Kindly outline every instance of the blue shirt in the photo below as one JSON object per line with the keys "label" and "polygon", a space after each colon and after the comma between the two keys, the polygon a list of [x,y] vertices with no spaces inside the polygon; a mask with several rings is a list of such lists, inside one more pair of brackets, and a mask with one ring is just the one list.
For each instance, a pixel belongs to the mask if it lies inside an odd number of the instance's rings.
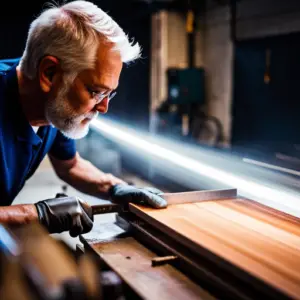
{"label": "blue shirt", "polygon": [[10,205],[14,199],[23,187],[27,179],[32,176],[47,153],[60,160],[65,160],[73,158],[76,152],[75,141],[71,139],[66,138],[62,133],[52,126],[43,126],[38,129],[36,134],[26,118],[19,100],[18,83],[16,69],[19,59],[12,60],[0,60],[0,206]]}

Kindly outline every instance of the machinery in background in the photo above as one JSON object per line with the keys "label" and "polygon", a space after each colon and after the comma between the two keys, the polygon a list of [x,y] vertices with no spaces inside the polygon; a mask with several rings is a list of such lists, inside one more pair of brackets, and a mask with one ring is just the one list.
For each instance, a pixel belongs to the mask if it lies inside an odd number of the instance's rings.
{"label": "machinery in background", "polygon": [[204,68],[192,68],[182,69],[170,68],[167,73],[168,73],[168,99],[170,103],[175,104],[179,104],[183,105],[191,103],[202,105],[204,104],[205,95],[204,90]]}
{"label": "machinery in background", "polygon": [[207,141],[211,146],[219,146],[223,140],[222,125],[218,119],[207,115],[204,108],[205,104],[205,72],[203,68],[197,68],[191,67],[186,69],[175,68],[171,68],[167,70],[168,88],[168,97],[157,110],[157,122],[156,133],[161,134],[178,137],[186,141],[195,142]]}
{"label": "machinery in background", "polygon": [[[178,67],[169,67],[166,64],[166,77],[167,81],[166,94],[166,99],[156,109],[154,132],[159,135],[160,134],[166,135],[181,139],[188,142],[197,143],[205,143],[211,146],[220,146],[223,141],[223,129],[221,123],[217,118],[209,116],[207,112],[205,96],[205,68],[197,67],[195,61],[195,47],[196,39],[195,32],[197,15],[202,9],[196,1],[184,1],[183,11],[186,11],[186,24],[185,29],[187,44],[186,56],[188,64],[186,68]],[[153,53],[158,57],[158,63],[162,63],[163,58],[156,54],[161,50],[155,49]],[[157,88],[160,89],[162,83],[158,83]],[[154,93],[156,97],[160,98],[159,93]],[[156,41],[158,45],[162,43],[161,41]],[[154,66],[155,71],[160,66]],[[165,39],[165,44],[169,41]]]}

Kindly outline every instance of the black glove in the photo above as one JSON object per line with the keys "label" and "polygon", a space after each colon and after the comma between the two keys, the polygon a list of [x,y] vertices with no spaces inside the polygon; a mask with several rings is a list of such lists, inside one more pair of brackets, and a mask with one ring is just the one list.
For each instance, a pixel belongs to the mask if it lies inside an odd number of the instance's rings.
{"label": "black glove", "polygon": [[65,195],[59,195],[58,193],[57,198],[43,200],[36,203],[35,204],[38,214],[40,223],[45,226],[49,233],[60,233],[65,231],[69,231],[71,237],[75,237],[81,234],[89,232],[93,226],[93,216],[91,207],[76,197],[69,197]]}
{"label": "black glove", "polygon": [[155,188],[150,187],[140,188],[128,185],[121,184],[117,184],[112,187],[110,191],[111,200],[116,203],[121,204],[126,204],[130,202],[138,204],[142,204],[151,206],[155,208],[165,208],[167,205],[167,201],[160,196],[163,192]]}

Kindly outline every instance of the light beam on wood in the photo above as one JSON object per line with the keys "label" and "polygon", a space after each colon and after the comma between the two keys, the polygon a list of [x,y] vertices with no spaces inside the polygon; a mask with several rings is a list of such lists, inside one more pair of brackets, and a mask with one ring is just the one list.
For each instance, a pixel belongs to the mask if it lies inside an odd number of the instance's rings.
{"label": "light beam on wood", "polygon": [[299,194],[290,190],[286,190],[276,187],[276,182],[271,185],[266,182],[261,182],[259,178],[257,180],[236,174],[230,169],[225,170],[209,164],[204,161],[201,161],[190,158],[166,147],[158,144],[153,137],[129,129],[125,126],[122,126],[106,119],[94,119],[90,126],[100,133],[115,139],[122,144],[129,145],[136,150],[139,150],[146,155],[150,155],[163,160],[169,162],[190,172],[216,181],[238,190],[240,196],[255,200],[263,204],[290,214],[295,216],[300,217],[300,198]]}

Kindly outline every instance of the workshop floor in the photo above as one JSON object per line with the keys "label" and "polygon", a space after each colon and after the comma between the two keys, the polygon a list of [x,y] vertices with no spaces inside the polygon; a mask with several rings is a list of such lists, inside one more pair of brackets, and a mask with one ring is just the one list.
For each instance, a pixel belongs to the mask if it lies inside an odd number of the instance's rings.
{"label": "workshop floor", "polygon": [[[34,175],[28,181],[23,189],[16,198],[12,204],[29,203],[34,203],[38,201],[53,197],[59,192],[63,192],[62,186],[66,184],[59,179],[54,172],[48,159],[46,158],[42,163]],[[83,194],[69,186],[67,186],[67,194],[71,196],[72,195],[80,197],[86,201],[91,204],[96,204],[107,203],[107,201]],[[54,234],[53,237],[64,240],[65,242],[73,248],[75,248],[76,244],[81,244],[78,238],[73,238],[69,236],[68,232],[60,234]],[[94,227],[101,226],[101,224],[110,222],[114,222],[115,218],[115,214],[108,214],[104,215],[100,215],[95,217]],[[129,180],[134,183],[141,186],[151,186],[150,184],[143,181],[133,176],[130,176]]]}

